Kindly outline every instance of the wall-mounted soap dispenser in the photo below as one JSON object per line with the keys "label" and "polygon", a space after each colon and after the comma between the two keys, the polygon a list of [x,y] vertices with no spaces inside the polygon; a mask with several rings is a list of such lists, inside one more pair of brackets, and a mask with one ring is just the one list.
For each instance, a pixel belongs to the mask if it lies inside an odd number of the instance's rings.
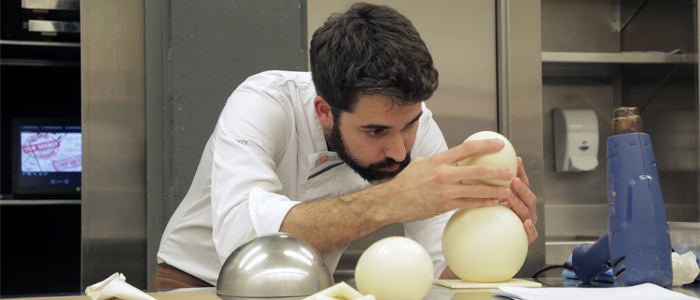
{"label": "wall-mounted soap dispenser", "polygon": [[555,147],[555,167],[557,172],[584,171],[590,171],[595,169],[598,164],[597,158],[599,146],[599,135],[597,118],[595,112],[591,109],[566,109],[554,108],[553,113],[554,143]]}

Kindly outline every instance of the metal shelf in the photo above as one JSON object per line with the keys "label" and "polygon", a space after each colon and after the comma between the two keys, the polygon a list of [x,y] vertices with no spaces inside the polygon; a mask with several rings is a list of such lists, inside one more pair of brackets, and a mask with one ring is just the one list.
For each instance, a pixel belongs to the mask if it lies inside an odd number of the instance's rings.
{"label": "metal shelf", "polygon": [[82,200],[0,200],[0,206],[29,206],[50,205],[80,205]]}
{"label": "metal shelf", "polygon": [[658,66],[667,65],[675,66],[686,65],[691,65],[697,63],[697,54],[693,53],[682,54],[652,53],[613,53],[591,52],[542,52],[542,67],[543,77],[606,77],[610,78],[618,74],[624,66],[631,66],[654,65]]}
{"label": "metal shelf", "polygon": [[582,63],[605,64],[654,64],[677,63],[697,63],[697,55],[693,53],[689,54],[661,54],[649,53],[609,53],[587,52],[542,52],[542,63]]}
{"label": "metal shelf", "polygon": [[80,49],[80,43],[64,42],[54,42],[32,41],[8,40],[0,40],[0,45],[4,45],[20,47],[57,47],[76,48]]}
{"label": "metal shelf", "polygon": [[43,67],[80,67],[80,61],[66,61],[56,60],[34,59],[0,59],[0,65],[7,66],[20,66]]}
{"label": "metal shelf", "polygon": [[7,40],[0,40],[0,52],[2,56],[0,59],[0,65],[7,66],[21,66],[44,67],[80,67],[80,43],[58,42],[25,41]]}

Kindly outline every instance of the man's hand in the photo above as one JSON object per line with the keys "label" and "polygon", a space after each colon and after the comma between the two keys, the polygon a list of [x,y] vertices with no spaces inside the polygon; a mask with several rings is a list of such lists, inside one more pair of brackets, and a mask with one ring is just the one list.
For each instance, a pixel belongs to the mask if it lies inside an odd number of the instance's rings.
{"label": "man's hand", "polygon": [[387,217],[397,223],[401,223],[425,219],[465,206],[496,206],[499,200],[512,196],[511,189],[500,186],[463,184],[462,181],[484,179],[511,180],[515,175],[506,167],[499,167],[479,165],[471,166],[457,166],[457,162],[461,161],[469,157],[498,151],[504,147],[504,141],[496,139],[469,141],[429,158],[417,158],[392,180],[376,187],[387,189],[393,197],[393,203],[387,203]]}
{"label": "man's hand", "polygon": [[427,219],[464,206],[498,206],[498,200],[512,196],[511,189],[501,186],[463,184],[461,181],[483,179],[512,180],[515,176],[509,168],[478,165],[474,166],[457,166],[457,162],[472,156],[495,152],[506,146],[500,139],[470,141],[429,158],[417,158],[393,179],[349,195],[324,200],[307,202],[296,205],[289,211],[279,230],[292,234],[310,243],[324,254],[387,225]]}
{"label": "man's hand", "polygon": [[513,179],[512,184],[515,194],[507,198],[503,204],[513,210],[523,222],[528,238],[529,245],[539,236],[535,226],[538,219],[536,209],[537,198],[529,188],[529,182],[522,163],[522,158],[518,157],[518,171],[517,178]]}

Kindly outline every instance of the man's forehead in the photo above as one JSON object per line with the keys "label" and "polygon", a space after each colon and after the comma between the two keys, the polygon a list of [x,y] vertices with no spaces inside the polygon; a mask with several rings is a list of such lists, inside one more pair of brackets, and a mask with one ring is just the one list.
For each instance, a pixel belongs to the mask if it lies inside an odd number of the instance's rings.
{"label": "man's forehead", "polygon": [[414,115],[422,109],[421,102],[418,103],[404,104],[395,101],[391,98],[385,95],[361,95],[359,98],[351,114],[354,114],[360,117],[365,116],[380,116],[389,114],[394,115],[401,115],[405,114],[410,115]]}

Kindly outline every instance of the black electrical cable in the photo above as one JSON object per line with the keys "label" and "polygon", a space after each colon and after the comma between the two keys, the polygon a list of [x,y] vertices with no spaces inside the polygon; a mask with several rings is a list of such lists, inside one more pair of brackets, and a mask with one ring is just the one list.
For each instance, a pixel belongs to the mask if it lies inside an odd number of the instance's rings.
{"label": "black electrical cable", "polygon": [[569,270],[573,270],[573,265],[569,262],[567,262],[561,265],[552,265],[544,267],[537,271],[532,275],[532,278],[535,279],[540,275],[545,272],[549,270],[560,268],[563,268]]}

